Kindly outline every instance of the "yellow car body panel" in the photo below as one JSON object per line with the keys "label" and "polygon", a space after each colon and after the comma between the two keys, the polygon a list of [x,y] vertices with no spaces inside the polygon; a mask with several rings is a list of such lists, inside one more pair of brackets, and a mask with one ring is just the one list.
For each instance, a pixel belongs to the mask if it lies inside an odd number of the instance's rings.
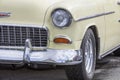
{"label": "yellow car body panel", "polygon": [[[0,12],[11,12],[10,17],[4,17],[0,18],[0,24],[14,24],[23,25],[21,24],[28,25],[33,25],[44,26],[48,28],[49,32],[49,44],[47,47],[47,48],[56,49],[72,49],[76,50],[80,49],[81,44],[86,31],[87,31],[88,28],[92,26],[95,26],[97,30],[98,36],[100,39],[100,54],[103,54],[108,51],[114,48],[119,45],[120,41],[120,36],[119,38],[120,33],[119,28],[120,30],[120,25],[119,21],[120,17],[120,6],[116,3],[119,1],[115,0],[91,0],[11,0],[13,1],[7,0],[0,0]],[[54,10],[56,10],[57,9],[64,9],[68,11],[72,16],[72,22],[70,26],[66,28],[61,29],[56,27],[52,22],[52,18],[51,15]],[[54,38],[60,35],[64,35],[69,37],[72,41],[72,43],[70,44],[57,44],[53,42]]]}

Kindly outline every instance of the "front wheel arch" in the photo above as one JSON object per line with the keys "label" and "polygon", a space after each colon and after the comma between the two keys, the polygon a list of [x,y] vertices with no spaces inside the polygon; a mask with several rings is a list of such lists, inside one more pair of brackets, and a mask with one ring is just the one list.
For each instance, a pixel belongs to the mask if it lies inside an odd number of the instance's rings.
{"label": "front wheel arch", "polygon": [[66,69],[66,72],[67,76],[69,80],[92,80],[93,76],[94,76],[94,72],[96,63],[96,46],[94,34],[92,30],[90,29],[88,29],[84,37],[81,47],[83,54],[82,53],[83,57],[83,62],[79,64],[71,66],[66,67],[65,71]]}
{"label": "front wheel arch", "polygon": [[86,31],[89,29],[91,29],[93,31],[96,41],[96,59],[99,59],[100,47],[100,39],[98,30],[96,25],[91,25],[91,27],[90,25]]}

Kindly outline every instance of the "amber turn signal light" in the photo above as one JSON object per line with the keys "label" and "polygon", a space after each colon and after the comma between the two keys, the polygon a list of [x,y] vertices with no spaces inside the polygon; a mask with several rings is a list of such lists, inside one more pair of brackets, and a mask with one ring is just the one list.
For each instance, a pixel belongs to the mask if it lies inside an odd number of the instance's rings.
{"label": "amber turn signal light", "polygon": [[54,41],[55,43],[59,43],[70,44],[71,42],[69,39],[65,38],[55,38]]}

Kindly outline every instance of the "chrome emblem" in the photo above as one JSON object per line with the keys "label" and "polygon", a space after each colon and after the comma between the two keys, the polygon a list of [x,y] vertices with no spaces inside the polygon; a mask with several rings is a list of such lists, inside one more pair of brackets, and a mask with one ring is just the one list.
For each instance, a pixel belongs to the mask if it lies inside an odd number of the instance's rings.
{"label": "chrome emblem", "polygon": [[11,13],[9,12],[0,12],[0,18],[6,17],[10,17]]}

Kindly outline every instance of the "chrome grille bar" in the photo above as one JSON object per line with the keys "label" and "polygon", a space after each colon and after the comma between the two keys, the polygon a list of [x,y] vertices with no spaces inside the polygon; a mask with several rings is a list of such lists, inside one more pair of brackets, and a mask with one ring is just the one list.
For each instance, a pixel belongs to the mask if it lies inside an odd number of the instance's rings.
{"label": "chrome grille bar", "polygon": [[46,47],[47,45],[48,33],[46,29],[42,27],[31,27],[27,26],[29,27],[23,26],[14,26],[4,25],[0,25],[0,46],[13,46],[20,47],[25,46],[25,43],[26,39],[30,39],[31,41],[31,43],[33,47]]}

